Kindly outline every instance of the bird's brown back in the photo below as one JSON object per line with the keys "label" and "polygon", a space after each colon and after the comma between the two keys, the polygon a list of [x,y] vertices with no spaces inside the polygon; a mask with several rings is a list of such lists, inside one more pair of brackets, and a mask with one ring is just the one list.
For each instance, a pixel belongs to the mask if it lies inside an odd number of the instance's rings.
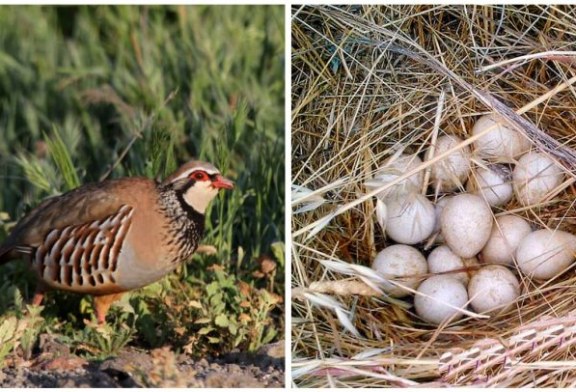
{"label": "bird's brown back", "polygon": [[135,194],[145,194],[155,186],[154,181],[144,178],[125,178],[116,180],[109,180],[99,183],[87,184],[64,194],[46,199],[42,203],[27,214],[16,226],[0,248],[0,259],[4,255],[8,260],[18,256],[13,250],[17,247],[38,247],[44,240],[49,232],[55,229],[61,229],[71,226],[75,226],[103,219],[117,212],[123,205],[135,203]]}

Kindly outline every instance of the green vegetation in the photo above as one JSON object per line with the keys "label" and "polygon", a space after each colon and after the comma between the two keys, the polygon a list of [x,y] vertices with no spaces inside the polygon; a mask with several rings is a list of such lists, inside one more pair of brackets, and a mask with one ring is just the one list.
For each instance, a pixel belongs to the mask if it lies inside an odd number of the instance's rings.
{"label": "green vegetation", "polygon": [[109,312],[109,325],[97,327],[84,321],[93,318],[88,297],[52,291],[41,308],[24,305],[33,293],[35,281],[22,262],[14,262],[0,267],[0,360],[14,352],[32,353],[39,333],[52,333],[76,351],[91,357],[107,357],[127,344],[149,347],[169,346],[193,354],[214,354],[236,348],[252,350],[283,335],[284,243],[284,12],[281,6],[4,6],[0,8],[0,206],[0,241],[4,239],[17,220],[42,200],[85,183],[108,178],[141,175],[159,179],[193,156],[211,162],[237,184],[235,191],[220,195],[209,211],[204,244],[214,245],[217,253],[200,255],[163,280],[129,295]]}

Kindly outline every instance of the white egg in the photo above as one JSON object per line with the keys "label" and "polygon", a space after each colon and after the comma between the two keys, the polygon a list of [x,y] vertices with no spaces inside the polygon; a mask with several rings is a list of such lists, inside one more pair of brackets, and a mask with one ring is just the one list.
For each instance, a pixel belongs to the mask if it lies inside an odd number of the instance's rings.
{"label": "white egg", "polygon": [[[423,277],[428,271],[425,257],[416,249],[410,246],[400,244],[389,246],[378,253],[372,265],[372,269],[379,273],[388,280],[392,280],[412,289],[416,288]],[[411,292],[392,283],[386,283],[383,288],[385,292],[394,297],[402,297],[411,294]]]}
{"label": "white egg", "polygon": [[489,131],[474,142],[475,154],[481,158],[495,161],[506,162],[511,162],[516,158],[528,151],[530,147],[530,141],[517,131],[508,127],[504,119],[499,116],[490,114],[480,117],[473,126],[472,133],[475,136],[489,129]]}
{"label": "white egg", "polygon": [[[378,186],[382,186],[395,180],[399,177],[421,165],[423,161],[415,154],[411,155],[405,154],[401,154],[401,155],[388,161],[377,170],[373,179],[382,183]],[[382,201],[387,201],[388,197],[397,193],[408,192],[417,192],[421,190],[423,186],[424,172],[425,171],[421,170],[420,171],[377,195]]]}
{"label": "white egg", "polygon": [[432,203],[423,195],[412,193],[395,198],[388,201],[387,206],[386,234],[395,241],[404,244],[416,244],[428,238],[433,232],[435,225],[435,209]]}
{"label": "white egg", "polygon": [[489,205],[495,207],[504,205],[512,199],[513,195],[513,190],[510,171],[503,165],[493,165],[483,168],[478,168],[470,178],[467,184],[467,190],[484,198]]}
{"label": "white egg", "polygon": [[447,244],[454,253],[464,258],[469,258],[477,254],[484,246],[488,240],[491,232],[493,220],[491,210],[487,203],[479,196],[468,194],[461,194],[451,198],[447,203],[442,212],[440,220],[442,233]]}
{"label": "white egg", "polygon": [[489,238],[481,253],[482,258],[485,263],[492,264],[513,265],[514,254],[519,244],[532,230],[530,224],[521,217],[513,215],[505,215],[496,218]]}
{"label": "white egg", "polygon": [[480,313],[500,311],[506,309],[516,301],[520,294],[520,283],[514,274],[504,266],[486,266],[482,268],[472,277],[468,286],[468,293],[470,300],[470,304],[475,311]]}
{"label": "white egg", "polygon": [[[471,155],[469,146],[465,146],[460,148],[443,159],[435,163],[431,167],[431,177],[435,188],[442,192],[448,192],[459,188],[463,189],[470,170],[470,161]],[[435,157],[453,148],[464,141],[458,137],[453,135],[445,135],[437,138],[434,155]]]}
{"label": "white egg", "polygon": [[443,245],[436,248],[429,254],[427,259],[429,272],[432,273],[441,274],[454,277],[466,285],[468,282],[468,275],[465,271],[450,273],[452,274],[445,274],[446,272],[465,269],[465,265],[461,257],[452,252],[448,246]]}
{"label": "white egg", "polygon": [[463,283],[451,276],[441,275],[437,275],[427,279],[419,286],[414,300],[414,304],[416,312],[421,318],[432,324],[438,325],[451,317],[451,321],[455,321],[461,318],[464,314],[458,309],[465,309],[468,299],[467,291]]}
{"label": "white egg", "polygon": [[513,185],[515,194],[519,202],[524,205],[530,205],[537,204],[545,199],[548,193],[561,184],[563,180],[563,174],[562,169],[555,164],[553,160],[543,153],[531,152],[522,156],[519,160],[513,172]]}
{"label": "white egg", "polygon": [[576,248],[576,236],[564,231],[541,229],[533,232],[525,236],[517,247],[515,256],[518,266],[526,276],[536,279],[548,279],[557,275],[566,269],[575,260]]}

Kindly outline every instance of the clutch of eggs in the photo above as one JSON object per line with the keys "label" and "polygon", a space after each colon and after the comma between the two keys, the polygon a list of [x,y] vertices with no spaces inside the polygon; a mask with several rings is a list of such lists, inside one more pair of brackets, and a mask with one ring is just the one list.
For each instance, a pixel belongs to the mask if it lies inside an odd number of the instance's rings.
{"label": "clutch of eggs", "polygon": [[[536,280],[551,279],[566,271],[576,259],[576,236],[563,231],[544,229],[534,231],[531,223],[516,215],[506,214],[494,218],[493,207],[502,211],[514,197],[523,206],[533,206],[553,196],[563,182],[564,172],[553,160],[544,154],[531,150],[530,142],[498,116],[488,115],[479,118],[471,131],[474,140],[472,149],[468,146],[456,147],[464,141],[455,135],[442,135],[426,156],[434,162],[430,165],[430,186],[434,193],[446,193],[435,203],[421,193],[424,186],[423,169],[377,195],[387,206],[385,229],[386,237],[394,243],[378,253],[371,267],[390,281],[383,288],[390,296],[401,297],[415,294],[414,305],[416,312],[425,322],[435,325],[460,319],[468,307],[476,312],[492,315],[510,309],[522,292],[520,275]],[[388,183],[424,164],[416,154],[402,154],[376,171],[374,177],[376,187]],[[426,256],[419,249],[430,247],[432,238],[441,243]],[[472,157],[479,166],[474,168]],[[442,154],[447,155],[442,159],[436,159]],[[456,193],[465,188],[468,192]]]}

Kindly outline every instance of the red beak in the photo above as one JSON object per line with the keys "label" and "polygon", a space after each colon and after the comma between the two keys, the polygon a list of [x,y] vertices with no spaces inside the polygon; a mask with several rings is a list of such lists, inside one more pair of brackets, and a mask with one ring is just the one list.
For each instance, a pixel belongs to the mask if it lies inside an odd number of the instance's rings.
{"label": "red beak", "polygon": [[221,189],[219,188],[226,189],[233,189],[235,184],[231,181],[220,175],[218,175],[215,180],[212,181],[212,185],[216,188]]}

